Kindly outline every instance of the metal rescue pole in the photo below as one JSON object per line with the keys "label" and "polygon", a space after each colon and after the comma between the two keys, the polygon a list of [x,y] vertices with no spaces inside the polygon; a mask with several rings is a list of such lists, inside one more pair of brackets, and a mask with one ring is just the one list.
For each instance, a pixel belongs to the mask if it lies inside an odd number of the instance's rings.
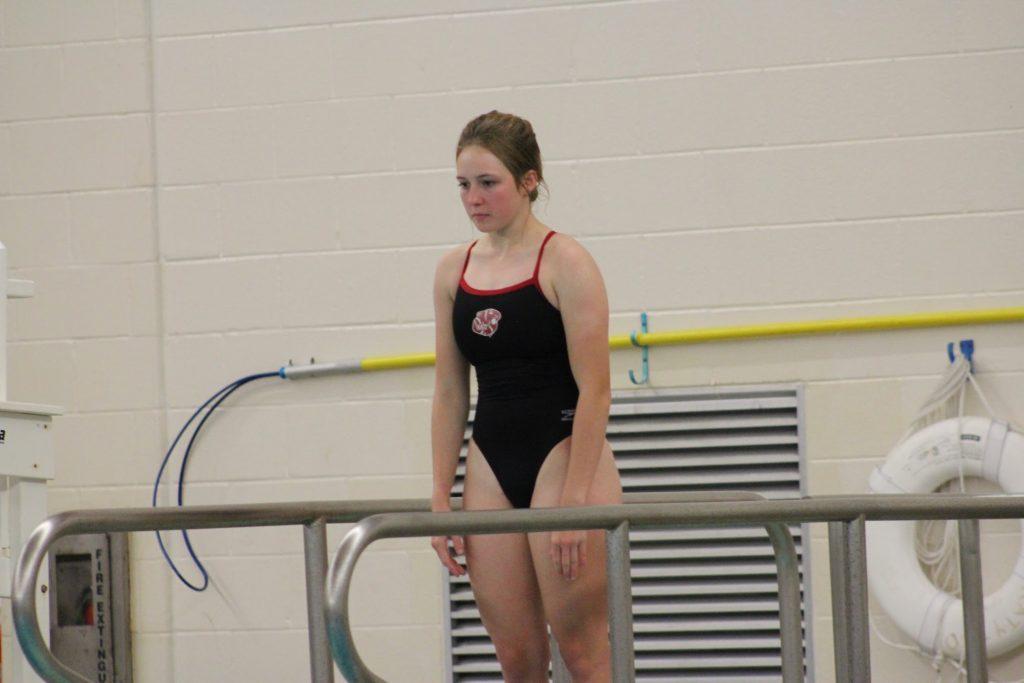
{"label": "metal rescue pole", "polygon": [[968,683],[988,683],[987,669],[985,625],[984,620],[984,597],[981,571],[979,523],[977,519],[958,519],[961,587],[964,625],[964,641]]}
{"label": "metal rescue pole", "polygon": [[311,679],[312,683],[334,683],[334,667],[330,652],[326,628],[326,617],[323,607],[325,603],[326,574],[328,565],[326,529],[326,522],[322,517],[303,525],[309,646],[310,652]]}

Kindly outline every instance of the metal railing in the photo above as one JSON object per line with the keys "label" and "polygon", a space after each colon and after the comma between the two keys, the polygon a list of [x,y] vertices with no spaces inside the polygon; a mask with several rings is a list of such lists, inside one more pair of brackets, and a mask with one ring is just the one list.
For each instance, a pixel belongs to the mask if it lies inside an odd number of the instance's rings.
{"label": "metal railing", "polygon": [[[385,683],[369,669],[356,650],[348,614],[348,596],[356,564],[363,551],[375,541],[387,538],[460,534],[477,534],[587,529],[604,529],[606,533],[607,593],[613,680],[622,683],[634,681],[634,657],[629,542],[629,527],[677,525],[688,521],[670,514],[680,506],[701,507],[712,505],[760,504],[770,502],[755,493],[726,494],[694,493],[687,494],[627,497],[627,505],[439,513],[398,513],[375,515],[364,520],[348,533],[338,551],[330,573],[327,606],[329,639],[335,662],[348,681],[363,683]],[[764,523],[774,550],[778,572],[783,680],[788,683],[803,680],[803,651],[802,642],[799,563],[790,531],[784,523],[770,521]]]}
{"label": "metal railing", "polygon": [[27,542],[15,568],[12,591],[12,609],[15,630],[23,652],[31,665],[44,680],[53,683],[90,683],[87,679],[61,663],[51,652],[41,634],[36,612],[36,586],[39,572],[48,550],[58,538],[75,534],[296,525],[303,527],[307,604],[309,628],[311,680],[315,683],[332,683],[334,670],[327,643],[323,604],[327,565],[326,524],[357,522],[373,514],[430,511],[429,499],[395,499],[340,502],[331,501],[219,506],[192,506],[185,508],[131,508],[64,512],[50,517],[37,527]]}
{"label": "metal railing", "polygon": [[[340,670],[353,683],[377,683],[383,680],[367,668],[355,648],[347,609],[352,572],[361,553],[375,540],[398,537],[585,529],[609,529],[609,593],[614,680],[618,683],[633,681],[632,634],[623,624],[621,594],[629,594],[628,561],[622,562],[622,538],[629,528],[687,525],[765,525],[810,522],[828,522],[836,679],[840,683],[869,683],[870,667],[865,539],[866,521],[940,519],[958,519],[961,544],[960,568],[963,593],[966,667],[970,683],[987,682],[984,620],[977,519],[994,518],[1024,518],[1024,495],[886,495],[882,494],[757,501],[662,503],[491,512],[401,513],[378,515],[365,519],[347,534],[337,553],[330,572],[327,597],[327,623],[332,654]],[[786,683],[802,680],[802,670],[794,671],[788,653],[793,644],[791,625],[783,623],[783,676]],[[786,605],[780,584],[780,608]],[[780,563],[780,583],[786,573]]]}
{"label": "metal railing", "polygon": [[[628,496],[626,505],[562,509],[430,513],[427,500],[388,500],[190,507],[165,509],[139,508],[67,512],[50,517],[34,531],[15,567],[12,600],[16,634],[28,661],[46,682],[89,683],[56,659],[43,640],[35,612],[37,576],[50,546],[62,536],[89,533],[295,525],[303,526],[312,680],[318,683],[333,680],[332,653],[345,676],[354,681],[380,680],[365,668],[352,641],[347,601],[351,572],[361,552],[375,540],[386,537],[593,528],[609,529],[609,589],[616,681],[632,681],[632,652],[627,535],[629,527],[753,525],[768,526],[779,569],[784,676],[787,683],[803,678],[800,648],[799,583],[795,582],[797,562],[786,523],[827,522],[829,534],[836,678],[841,683],[870,681],[865,544],[865,521],[886,520],[960,519],[966,666],[970,683],[986,681],[985,637],[977,520],[989,518],[1024,518],[1024,496],[947,494],[839,496],[778,500],[751,500],[752,494],[688,494],[685,502],[651,502],[650,496]],[[341,544],[327,584],[326,524],[359,522]]]}
{"label": "metal railing", "polygon": [[[16,634],[27,661],[44,680],[56,683],[90,683],[86,679],[60,662],[51,652],[42,636],[36,612],[36,587],[40,570],[50,547],[60,538],[77,534],[296,525],[303,526],[311,679],[314,683],[332,683],[334,672],[325,623],[325,593],[327,566],[326,524],[354,523],[375,515],[407,513],[430,514],[430,502],[426,499],[344,501],[328,501],[293,503],[215,506],[192,506],[185,508],[130,508],[65,512],[50,517],[37,527],[26,544],[14,570],[12,593],[12,610]],[[794,623],[799,637],[800,619],[800,592],[796,555],[788,529],[778,524],[770,533],[776,551],[785,601],[783,622]],[[760,499],[759,495],[741,492],[709,492],[689,494],[626,494],[625,499],[628,504],[649,504],[653,501],[688,501],[699,503]],[[629,607],[628,572],[625,587],[610,587],[609,592],[620,592],[619,602]],[[616,561],[628,563],[628,544],[625,555],[620,555]]]}

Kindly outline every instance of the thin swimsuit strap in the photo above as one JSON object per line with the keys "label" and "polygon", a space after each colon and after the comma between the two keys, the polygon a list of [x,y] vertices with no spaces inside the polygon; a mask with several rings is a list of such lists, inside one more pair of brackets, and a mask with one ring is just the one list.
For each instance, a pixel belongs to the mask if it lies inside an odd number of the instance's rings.
{"label": "thin swimsuit strap", "polygon": [[544,239],[540,248],[532,278],[532,280],[536,281],[538,280],[539,270],[543,253],[547,243],[555,233],[555,231],[551,229]]}
{"label": "thin swimsuit strap", "polygon": [[468,248],[461,273],[461,275],[463,278],[469,262],[471,253],[477,242],[475,239]]}

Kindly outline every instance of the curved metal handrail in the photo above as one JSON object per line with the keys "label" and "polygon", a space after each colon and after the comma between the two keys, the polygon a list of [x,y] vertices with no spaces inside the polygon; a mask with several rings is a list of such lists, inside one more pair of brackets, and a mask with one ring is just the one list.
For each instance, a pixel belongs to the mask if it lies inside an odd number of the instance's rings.
{"label": "curved metal handrail", "polygon": [[[376,515],[363,520],[347,534],[337,552],[328,575],[327,604],[328,635],[334,661],[348,681],[355,683],[386,683],[383,679],[371,671],[359,654],[354,641],[348,607],[351,582],[360,555],[372,542],[386,538],[459,534],[548,531],[578,529],[603,529],[610,532],[623,525],[652,526],[677,525],[688,520],[680,512],[711,506],[760,505],[770,503],[759,494],[746,492],[737,494],[698,493],[633,497],[627,504],[589,507],[434,513],[400,513]],[[780,521],[771,521],[764,524],[774,548],[779,580],[783,675],[786,682],[800,680],[803,672],[798,561],[792,537],[787,526]],[[705,515],[707,524],[721,525],[719,515]],[[612,626],[612,649],[616,651],[615,630]],[[624,651],[632,655],[630,644]],[[627,666],[632,670],[631,656]],[[613,661],[613,667],[623,665]]]}
{"label": "curved metal handrail", "polygon": [[[332,656],[345,677],[353,683],[385,683],[365,665],[355,646],[347,608],[353,570],[360,554],[375,540],[396,537],[543,531],[599,528],[612,529],[625,522],[634,526],[704,525],[715,526],[826,522],[830,523],[830,545],[837,540],[833,558],[840,557],[850,565],[837,571],[848,595],[838,599],[833,585],[833,603],[841,603],[845,615],[835,614],[834,621],[849,617],[853,625],[833,623],[844,642],[837,638],[836,649],[853,662],[841,675],[840,680],[869,681],[870,671],[866,630],[867,595],[863,548],[864,522],[886,520],[1024,518],[1024,495],[892,495],[874,494],[870,495],[727,502],[684,502],[638,505],[616,505],[570,508],[432,513],[402,513],[372,516],[359,523],[347,534],[337,552],[328,575],[327,604],[327,625]],[[980,643],[984,646],[984,624],[980,606],[965,607],[965,632],[981,630]],[[967,651],[968,662],[979,660],[977,649]],[[801,680],[784,671],[784,681]],[[961,574],[968,573],[962,557]],[[980,576],[977,566],[973,575]]]}
{"label": "curved metal handrail", "polygon": [[[179,508],[131,508],[69,511],[51,516],[38,526],[28,540],[14,568],[12,584],[12,611],[16,635],[29,663],[44,680],[56,683],[90,683],[84,678],[56,659],[43,638],[36,610],[36,588],[40,570],[49,550],[58,539],[75,534],[269,526],[304,526],[308,528],[335,523],[354,523],[375,514],[430,511],[430,499],[380,499],[352,501],[318,501],[287,503],[199,506]],[[705,501],[743,499],[751,494],[729,492],[689,494],[689,498]],[[661,494],[627,494],[626,501],[646,502],[666,499]],[[314,673],[314,680],[330,680],[330,656],[325,641],[322,647],[324,660],[328,668],[319,679]],[[322,606],[316,605],[317,615],[323,614]],[[311,650],[316,635],[311,631]],[[458,508],[462,501],[454,500],[454,507]],[[307,556],[307,576],[311,572]]]}
{"label": "curved metal handrail", "polygon": [[61,537],[89,533],[270,526],[311,525],[321,520],[327,523],[353,523],[373,514],[430,510],[430,502],[426,499],[394,499],[339,502],[335,501],[218,506],[197,506],[185,508],[132,508],[101,510],[70,511],[51,516],[38,526],[29,538],[15,567],[12,582],[12,609],[14,625],[18,640],[29,663],[44,680],[56,683],[91,683],[56,659],[43,638],[36,612],[36,586],[40,569],[50,547]]}

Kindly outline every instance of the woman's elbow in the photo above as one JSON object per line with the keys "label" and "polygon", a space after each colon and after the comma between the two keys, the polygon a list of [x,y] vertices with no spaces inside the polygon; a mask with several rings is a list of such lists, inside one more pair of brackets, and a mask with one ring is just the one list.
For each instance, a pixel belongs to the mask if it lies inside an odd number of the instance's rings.
{"label": "woman's elbow", "polygon": [[594,387],[580,387],[580,400],[588,403],[596,407],[606,410],[610,408],[611,402],[611,391],[609,386],[598,386]]}

